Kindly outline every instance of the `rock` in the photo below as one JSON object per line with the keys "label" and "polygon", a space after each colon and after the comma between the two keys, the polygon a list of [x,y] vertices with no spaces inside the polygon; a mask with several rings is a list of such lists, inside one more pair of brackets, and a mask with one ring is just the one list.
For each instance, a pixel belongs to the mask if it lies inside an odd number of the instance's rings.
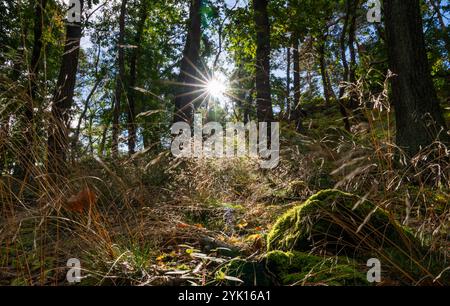
{"label": "rock", "polygon": [[[316,254],[323,254],[345,256],[363,264],[370,258],[378,258],[386,272],[389,271],[392,277],[408,283],[423,283],[423,279],[432,280],[441,273],[445,266],[439,258],[440,254],[434,254],[416,238],[409,230],[390,218],[387,212],[368,201],[351,194],[336,190],[324,190],[309,198],[306,202],[291,209],[278,219],[267,236],[267,243],[268,251],[278,250],[288,252],[292,251],[301,252],[312,252]],[[440,283],[448,283],[448,275],[442,275]]]}
{"label": "rock", "polygon": [[220,269],[216,274],[216,279],[222,281],[226,285],[261,286],[287,285],[368,285],[365,274],[359,271],[356,263],[350,261],[344,258],[334,257],[322,257],[294,251],[293,252],[271,251],[257,261],[249,261],[238,258],[232,260]]}
{"label": "rock", "polygon": [[271,251],[265,255],[266,268],[270,273],[276,276],[281,284],[286,285],[344,285],[348,286],[357,285],[369,285],[365,274],[357,270],[357,265],[344,258],[334,257],[325,258],[305,253],[295,251],[291,252],[275,251]]}
{"label": "rock", "polygon": [[[260,261],[249,261],[239,258],[235,258],[221,268],[216,273],[216,279],[224,281],[224,285],[233,286],[239,285],[248,286],[271,286],[277,284],[271,275],[265,270],[264,262]],[[233,279],[235,278],[239,279],[240,281]]]}
{"label": "rock", "polygon": [[338,253],[343,250],[354,252],[367,252],[375,248],[398,246],[409,246],[413,236],[406,231],[397,223],[391,220],[386,212],[368,201],[362,201],[359,197],[336,190],[323,190],[310,198],[302,204],[293,208],[280,217],[269,233],[267,241],[268,250],[299,251],[309,251],[314,248],[319,248]]}
{"label": "rock", "polygon": [[[267,237],[268,252],[259,261],[247,261],[239,258],[231,261],[218,272],[227,285],[236,285],[236,278],[242,279],[242,284],[249,286],[256,285],[263,286],[275,284],[286,285],[368,285],[366,274],[369,270],[367,266],[368,259],[376,258],[381,261],[382,281],[397,281],[402,284],[448,284],[448,273],[441,273],[445,268],[445,262],[440,261],[438,254],[433,254],[416,239],[410,231],[391,219],[387,212],[374,204],[357,196],[336,190],[323,190],[287,212],[277,220]],[[436,282],[432,282],[440,273],[442,275]]]}

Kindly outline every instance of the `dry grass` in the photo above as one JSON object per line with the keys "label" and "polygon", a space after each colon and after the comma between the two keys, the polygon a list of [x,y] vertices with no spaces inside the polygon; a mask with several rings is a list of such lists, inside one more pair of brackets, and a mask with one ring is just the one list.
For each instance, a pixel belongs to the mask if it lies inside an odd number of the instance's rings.
{"label": "dry grass", "polygon": [[[48,118],[45,112],[31,124],[22,117],[27,89],[15,87],[5,81],[1,85],[7,89],[0,98],[11,103],[0,103],[1,109],[2,128],[0,143],[1,174],[0,185],[1,216],[0,223],[0,284],[53,285],[66,285],[66,263],[69,258],[80,258],[82,265],[83,284],[177,285],[193,283],[199,285],[216,284],[215,270],[239,253],[252,258],[264,253],[264,237],[278,216],[291,207],[305,200],[319,190],[334,187],[360,195],[388,210],[393,218],[408,226],[435,251],[443,253],[442,263],[448,261],[450,208],[449,151],[442,143],[436,142],[408,162],[402,151],[393,144],[392,124],[385,91],[376,97],[360,94],[361,106],[369,119],[367,124],[356,126],[353,134],[346,133],[338,125],[316,132],[312,126],[308,136],[297,135],[289,126],[282,129],[281,164],[273,171],[259,169],[256,161],[247,158],[226,160],[173,160],[168,152],[139,156],[131,160],[75,159],[70,165],[71,173],[66,177],[50,176],[46,170],[46,134]],[[82,213],[71,211],[67,201],[87,186],[96,194],[97,204]],[[32,129],[33,141],[31,145],[24,145],[24,129]],[[17,179],[18,161],[23,161],[26,170],[22,179]],[[365,92],[363,81],[355,85],[356,92]],[[318,113],[317,122],[329,120],[327,116]]]}

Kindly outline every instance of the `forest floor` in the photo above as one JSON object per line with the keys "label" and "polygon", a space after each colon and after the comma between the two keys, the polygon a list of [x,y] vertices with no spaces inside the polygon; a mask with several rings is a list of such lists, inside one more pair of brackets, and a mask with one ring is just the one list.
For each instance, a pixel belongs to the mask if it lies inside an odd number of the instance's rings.
{"label": "forest floor", "polygon": [[[420,171],[394,160],[395,150],[390,144],[393,130],[389,119],[383,114],[367,123],[354,126],[351,134],[344,131],[337,109],[322,106],[313,110],[304,121],[307,131],[304,136],[292,131],[292,127],[282,124],[280,163],[275,170],[260,169],[257,161],[247,158],[212,160],[174,160],[170,152],[139,154],[119,162],[88,158],[74,162],[70,178],[51,182],[45,176],[35,177],[35,184],[18,187],[16,183],[5,178],[0,188],[3,204],[0,237],[0,284],[55,285],[66,285],[67,261],[71,258],[79,259],[81,266],[81,284],[90,285],[124,284],[137,285],[195,285],[239,284],[243,282],[238,275],[228,275],[222,268],[236,257],[256,262],[267,254],[267,235],[279,217],[321,190],[336,188],[362,197],[385,209],[401,224],[410,227],[417,238],[427,243],[431,250],[444,254],[442,262],[448,266],[449,253],[450,187],[447,177],[449,168],[447,163],[438,170],[432,162],[418,165]],[[88,186],[89,194],[95,195],[95,204],[80,213],[73,205]],[[403,284],[403,280],[387,277],[381,284]],[[333,283],[322,280],[319,285]],[[10,191],[14,184],[15,192]],[[305,282],[314,285],[314,281]]]}

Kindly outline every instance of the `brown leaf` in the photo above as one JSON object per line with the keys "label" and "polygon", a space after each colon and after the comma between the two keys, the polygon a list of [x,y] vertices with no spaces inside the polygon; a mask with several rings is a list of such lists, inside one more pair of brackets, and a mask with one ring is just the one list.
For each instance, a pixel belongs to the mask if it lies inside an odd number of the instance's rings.
{"label": "brown leaf", "polygon": [[72,195],[67,201],[67,208],[71,211],[82,213],[84,209],[88,210],[94,205],[95,205],[97,199],[95,193],[88,187],[87,187],[81,191],[77,194],[76,195]]}
{"label": "brown leaf", "polygon": [[180,222],[175,225],[179,228],[185,228],[189,227],[189,225],[185,223]]}

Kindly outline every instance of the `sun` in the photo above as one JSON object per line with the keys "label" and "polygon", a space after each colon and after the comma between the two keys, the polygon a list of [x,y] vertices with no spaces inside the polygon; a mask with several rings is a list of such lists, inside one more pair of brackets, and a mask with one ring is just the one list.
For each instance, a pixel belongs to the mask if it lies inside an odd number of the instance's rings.
{"label": "sun", "polygon": [[226,90],[226,87],[224,83],[217,79],[213,78],[214,79],[209,80],[206,86],[208,94],[214,98],[218,98],[222,97]]}

